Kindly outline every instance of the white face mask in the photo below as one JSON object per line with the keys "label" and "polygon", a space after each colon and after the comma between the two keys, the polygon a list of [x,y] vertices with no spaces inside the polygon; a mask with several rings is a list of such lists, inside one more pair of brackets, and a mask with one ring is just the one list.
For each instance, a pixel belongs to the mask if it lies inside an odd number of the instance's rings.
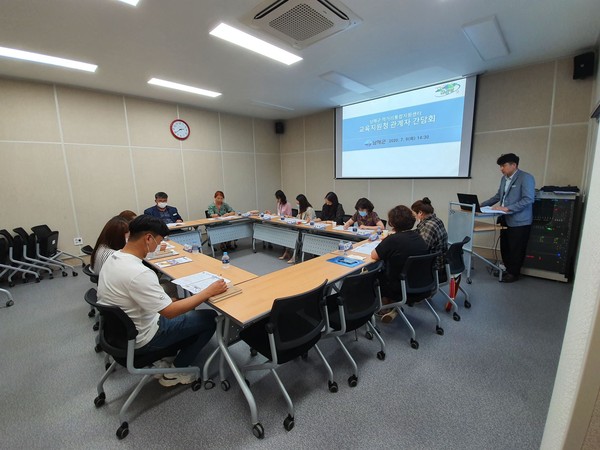
{"label": "white face mask", "polygon": [[162,209],[166,208],[167,206],[167,202],[160,202],[156,204],[158,205],[157,206]]}
{"label": "white face mask", "polygon": [[150,254],[154,254],[158,252],[159,252],[160,248],[160,242],[159,244],[153,236],[152,237],[152,238],[156,244],[156,245],[155,249],[151,251],[147,243],[147,255]]}

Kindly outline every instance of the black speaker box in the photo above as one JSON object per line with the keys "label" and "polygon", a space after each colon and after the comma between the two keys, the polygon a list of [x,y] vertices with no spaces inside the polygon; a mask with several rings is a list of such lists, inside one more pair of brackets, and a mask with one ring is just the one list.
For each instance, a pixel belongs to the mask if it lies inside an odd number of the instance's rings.
{"label": "black speaker box", "polygon": [[573,79],[584,79],[594,74],[595,56],[594,52],[588,52],[575,56],[574,60]]}
{"label": "black speaker box", "polygon": [[275,133],[278,134],[283,134],[284,132],[284,123],[279,121],[277,122],[275,122]]}

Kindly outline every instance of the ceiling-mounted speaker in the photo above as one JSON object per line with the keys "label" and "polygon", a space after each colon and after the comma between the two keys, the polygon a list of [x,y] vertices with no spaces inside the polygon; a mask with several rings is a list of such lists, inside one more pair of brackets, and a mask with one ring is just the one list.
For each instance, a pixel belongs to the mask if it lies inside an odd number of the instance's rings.
{"label": "ceiling-mounted speaker", "polygon": [[278,122],[275,122],[275,133],[278,134],[284,134],[284,123],[280,121],[276,121]]}
{"label": "ceiling-mounted speaker", "polygon": [[350,29],[363,21],[345,5],[337,0],[266,0],[254,8],[247,14],[242,17],[241,22],[275,37],[279,40],[283,41],[298,49],[302,49],[332,35]]}
{"label": "ceiling-mounted speaker", "polygon": [[594,74],[595,56],[594,52],[587,52],[576,56],[575,55],[574,60],[573,79],[584,79],[593,75]]}

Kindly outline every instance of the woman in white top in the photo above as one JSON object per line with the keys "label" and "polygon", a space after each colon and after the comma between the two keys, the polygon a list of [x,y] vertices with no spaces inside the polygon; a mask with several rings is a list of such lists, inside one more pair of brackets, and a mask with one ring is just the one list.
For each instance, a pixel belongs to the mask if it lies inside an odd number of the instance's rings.
{"label": "woman in white top", "polygon": [[315,211],[312,206],[308,201],[304,194],[299,194],[296,198],[298,211],[297,218],[309,222],[315,220],[316,216]]}
{"label": "woman in white top", "polygon": [[125,246],[129,233],[128,225],[129,221],[120,216],[115,216],[106,223],[98,238],[91,257],[90,264],[94,273],[99,274],[102,267],[111,254]]}

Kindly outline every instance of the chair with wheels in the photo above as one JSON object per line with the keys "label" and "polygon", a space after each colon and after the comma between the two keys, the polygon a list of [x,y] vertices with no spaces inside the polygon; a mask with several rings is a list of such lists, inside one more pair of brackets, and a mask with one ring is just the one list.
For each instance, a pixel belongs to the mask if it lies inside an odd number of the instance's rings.
{"label": "chair with wheels", "polygon": [[[395,292],[399,284],[400,299],[390,304],[383,305],[383,309],[395,308],[398,312],[402,319],[409,328],[411,333],[410,345],[414,349],[418,349],[419,345],[414,328],[404,313],[404,306],[412,306],[422,301],[426,304],[436,319],[436,334],[443,335],[444,331],[440,324],[440,319],[429,301],[438,292],[438,276],[435,266],[436,258],[440,256],[440,252],[424,255],[408,257],[405,261],[403,257],[391,257],[387,271],[389,287],[390,285]],[[400,263],[404,263],[401,271],[397,269]]]}
{"label": "chair with wheels", "polygon": [[[147,382],[153,379],[153,375],[172,373],[195,373],[198,378],[200,373],[200,367],[173,368],[165,368],[151,367],[152,363],[166,357],[175,355],[183,343],[178,343],[176,346],[152,353],[136,354],[135,347],[135,339],[138,332],[130,318],[119,307],[95,304],[101,316],[100,327],[100,345],[103,351],[110,355],[114,360],[107,369],[97,386],[98,395],[94,400],[94,405],[98,408],[104,405],[106,400],[104,389],[104,384],[118,364],[125,367],[130,374],[142,377],[123,405],[119,413],[120,426],[117,430],[116,434],[119,439],[125,438],[129,432],[129,427],[127,410]],[[201,380],[197,379],[192,385],[192,390],[197,391],[201,386]]]}
{"label": "chair with wheels", "polygon": [[333,378],[333,372],[317,345],[326,324],[325,313],[325,291],[327,280],[319,286],[309,291],[293,296],[274,300],[272,309],[269,316],[251,325],[240,332],[240,338],[256,351],[267,358],[267,362],[240,368],[243,373],[256,370],[267,370],[271,372],[288,405],[288,415],[284,421],[284,428],[288,431],[294,427],[294,409],[292,401],[275,369],[279,366],[301,356],[305,358],[309,350],[314,348],[326,366],[329,376],[328,385],[330,392],[337,392],[338,387]]}
{"label": "chair with wheels", "polygon": [[448,300],[446,307],[446,311],[452,311],[454,320],[461,320],[457,312],[458,307],[455,301],[458,292],[461,291],[464,295],[464,307],[468,309],[472,306],[469,300],[469,295],[460,285],[462,274],[466,269],[463,257],[463,246],[471,240],[467,235],[462,241],[451,244],[445,254],[445,260],[446,280],[444,283],[440,283],[440,287],[447,285],[449,286],[449,294],[440,289],[442,293]]}
{"label": "chair with wheels", "polygon": [[[34,277],[36,282],[41,281],[42,277],[39,273],[41,267],[22,261],[23,246],[19,236],[16,243],[15,238],[6,230],[4,229],[0,231],[0,239],[3,243],[2,245],[5,249],[4,253],[6,258],[3,262],[5,268],[9,267],[8,278],[8,282],[10,287],[14,286],[13,276],[20,272],[24,284],[28,282],[27,274]],[[46,268],[42,268],[45,270],[51,272]]]}
{"label": "chair with wheels", "polygon": [[81,250],[85,255],[91,256],[91,255],[93,252],[93,247],[90,246],[90,245],[86,245],[82,247]]}
{"label": "chair with wheels", "polygon": [[9,307],[14,305],[14,300],[11,293],[8,290],[0,288],[0,292],[5,294],[8,298],[8,299],[5,304],[6,307]]}
{"label": "chair with wheels", "polygon": [[387,220],[383,219],[380,219],[384,226],[384,229],[388,228],[387,227]]}
{"label": "chair with wheels", "polygon": [[348,214],[344,214],[343,217],[343,221],[342,225],[352,218],[353,216]]}
{"label": "chair with wheels", "polygon": [[324,337],[334,337],[353,367],[353,372],[348,381],[350,387],[356,387],[358,380],[358,367],[348,350],[339,337],[366,325],[367,329],[367,335],[371,340],[374,335],[380,341],[381,349],[377,354],[378,359],[385,360],[385,344],[372,322],[375,312],[381,308],[381,299],[378,279],[384,263],[380,261],[358,274],[348,276],[344,278],[341,287],[337,293],[327,297],[328,331]]}
{"label": "chair with wheels", "polygon": [[[20,269],[11,263],[8,258],[9,256],[9,245],[6,239],[0,234],[0,279],[6,278],[10,287],[14,287],[15,283],[12,278],[15,274],[20,273],[25,277],[27,274],[32,275],[39,280],[39,275],[35,272],[31,270],[24,269]],[[23,279],[26,281],[26,278]]]}
{"label": "chair with wheels", "polygon": [[[89,277],[91,282],[97,285],[98,283],[98,276],[91,268],[90,263],[83,266],[82,272]],[[96,312],[94,305],[90,305],[90,310],[88,313],[88,317],[94,317]],[[98,332],[99,326],[99,320],[97,319],[93,326],[93,330]]]}
{"label": "chair with wheels", "polygon": [[68,264],[61,259],[64,256],[81,261],[82,267],[85,263],[81,257],[62,251],[58,250],[58,244],[59,232],[51,230],[47,225],[43,224],[31,228],[36,237],[36,258],[40,260],[56,264],[61,266],[63,276],[67,276],[67,269],[71,269],[73,277],[78,275],[73,265]]}
{"label": "chair with wheels", "polygon": [[36,237],[34,233],[28,233],[23,227],[19,227],[12,230],[20,237],[20,240],[15,236],[16,243],[20,245],[22,242],[23,246],[23,250],[21,255],[21,259],[32,264],[50,269],[50,274],[49,279],[53,278],[52,270],[59,270],[62,268],[60,265],[41,260],[36,258]]}

